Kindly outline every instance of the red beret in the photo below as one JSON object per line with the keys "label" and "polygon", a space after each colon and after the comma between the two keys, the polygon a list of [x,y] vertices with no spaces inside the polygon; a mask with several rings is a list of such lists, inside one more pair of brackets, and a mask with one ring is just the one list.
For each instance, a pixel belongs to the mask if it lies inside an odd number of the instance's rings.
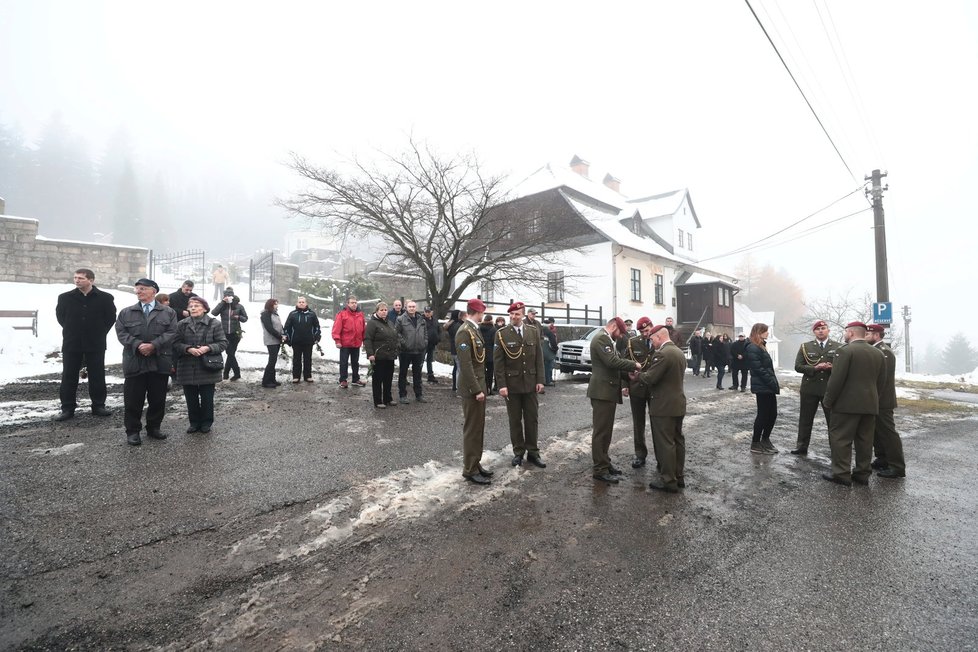
{"label": "red beret", "polygon": [[877,324],[870,324],[866,326],[868,331],[878,333],[885,333],[885,329],[883,325]]}
{"label": "red beret", "polygon": [[637,330],[641,330],[647,326],[652,324],[652,321],[647,317],[644,316],[638,319],[637,326]]}
{"label": "red beret", "polygon": [[622,333],[627,333],[628,330],[623,320],[619,317],[614,317],[612,321],[616,326]]}
{"label": "red beret", "polygon": [[654,326],[651,331],[651,334],[654,334],[663,329],[667,329],[665,325],[657,325],[659,326]]}
{"label": "red beret", "polygon": [[509,314],[515,311],[524,309],[525,305],[522,301],[516,301],[510,305],[507,311]]}
{"label": "red beret", "polygon": [[845,328],[860,328],[865,329],[867,328],[866,324],[860,321],[852,321],[847,324]]}
{"label": "red beret", "polygon": [[483,301],[477,298],[474,298],[467,301],[467,310],[468,314],[484,313],[486,309],[486,305]]}
{"label": "red beret", "polygon": [[818,328],[821,327],[826,327],[829,325],[823,320],[818,320],[813,324],[812,329],[813,331]]}

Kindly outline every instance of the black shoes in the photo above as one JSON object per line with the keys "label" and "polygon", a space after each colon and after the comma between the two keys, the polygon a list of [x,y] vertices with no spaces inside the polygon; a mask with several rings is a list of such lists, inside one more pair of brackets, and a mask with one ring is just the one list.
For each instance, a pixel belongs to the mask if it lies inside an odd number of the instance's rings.
{"label": "black shoes", "polygon": [[631,467],[636,469],[644,466],[646,462],[646,458],[635,456],[631,463]]}
{"label": "black shoes", "polygon": [[92,406],[92,414],[96,416],[106,417],[107,416],[111,416],[112,412],[103,406]]}
{"label": "black shoes", "polygon": [[491,484],[491,480],[480,473],[470,476],[463,476],[465,480],[471,483],[479,485],[487,485]]}
{"label": "black shoes", "polygon": [[729,390],[733,390],[734,391],[738,389],[737,386],[733,386],[728,388]]}
{"label": "black shoes", "polygon": [[[200,428],[200,432],[204,434],[208,433],[212,430],[210,426],[203,426]],[[165,439],[165,434],[164,437]]]}
{"label": "black shoes", "polygon": [[877,473],[878,477],[893,479],[906,477],[905,471],[900,471],[896,469],[892,468],[887,468]]}
{"label": "black shoes", "polygon": [[808,448],[797,448],[790,451],[790,454],[795,455],[803,456],[807,456],[808,452]]}
{"label": "black shoes", "polygon": [[668,493],[678,493],[678,487],[671,487],[667,485],[662,485],[651,481],[648,488]]}
{"label": "black shoes", "polygon": [[127,444],[134,446],[139,446],[142,442],[139,433],[132,433],[127,435]]}
{"label": "black shoes", "polygon": [[167,437],[167,435],[162,433],[159,429],[151,429],[147,428],[147,436],[153,439],[160,440],[165,440]]}
{"label": "black shoes", "polygon": [[231,376],[229,380],[232,381],[236,381],[240,379],[241,377],[240,373],[232,376]]}
{"label": "black shoes", "polygon": [[879,458],[875,458],[871,464],[871,468],[875,470],[880,470],[880,471],[888,469],[889,467],[888,463],[883,460]]}
{"label": "black shoes", "polygon": [[609,473],[603,474],[597,474],[593,475],[593,478],[602,482],[609,484],[617,484],[620,480],[616,477],[615,477]]}
{"label": "black shoes", "polygon": [[480,464],[479,469],[479,474],[487,478],[491,478],[494,474],[494,471],[483,469]]}
{"label": "black shoes", "polygon": [[869,481],[868,477],[852,476],[851,479],[852,482],[863,486],[869,486]]}
{"label": "black shoes", "polygon": [[62,411],[59,415],[54,418],[54,422],[62,422],[74,418],[74,412]]}
{"label": "black shoes", "polygon": [[830,473],[826,472],[821,474],[821,477],[825,480],[848,487],[851,487],[851,482],[840,479],[836,477]]}
{"label": "black shoes", "polygon": [[610,464],[609,468],[608,473],[613,476],[615,476],[622,475],[622,471],[616,467]]}
{"label": "black shoes", "polygon": [[260,385],[264,388],[274,388],[278,387],[281,383],[263,383]]}
{"label": "black shoes", "polygon": [[539,468],[546,468],[547,464],[543,462],[541,458],[537,455],[528,454],[527,457],[528,461],[533,465]]}
{"label": "black shoes", "polygon": [[200,427],[193,425],[192,425],[187,428],[186,433],[188,434],[192,434],[200,431]]}
{"label": "black shoes", "polygon": [[678,478],[677,480],[677,484],[678,488],[682,489],[686,487],[685,483],[684,478]]}
{"label": "black shoes", "polygon": [[427,399],[426,399],[421,396],[417,396],[416,398],[416,402],[419,403],[426,403],[428,402]]}
{"label": "black shoes", "polygon": [[439,382],[438,380],[433,377],[429,377],[427,380],[428,383],[434,384],[438,384]]}
{"label": "black shoes", "polygon": [[523,462],[523,456],[521,455],[516,455],[512,458],[511,462],[512,466],[516,467],[517,466],[522,466]]}

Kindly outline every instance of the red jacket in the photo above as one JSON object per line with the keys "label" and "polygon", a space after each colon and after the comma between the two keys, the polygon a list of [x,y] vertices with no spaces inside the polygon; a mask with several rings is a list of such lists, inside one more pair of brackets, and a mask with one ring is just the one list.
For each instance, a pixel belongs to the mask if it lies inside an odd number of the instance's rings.
{"label": "red jacket", "polygon": [[332,337],[337,346],[343,348],[359,348],[362,344],[364,339],[365,325],[365,321],[363,312],[359,310],[355,311],[351,311],[347,306],[342,311],[336,315],[332,330]]}

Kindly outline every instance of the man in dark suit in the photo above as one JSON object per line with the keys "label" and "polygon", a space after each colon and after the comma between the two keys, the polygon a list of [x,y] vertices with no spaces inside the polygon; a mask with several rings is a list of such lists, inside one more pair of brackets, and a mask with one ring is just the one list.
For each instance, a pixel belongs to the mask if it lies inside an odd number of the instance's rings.
{"label": "man in dark suit", "polygon": [[[739,388],[741,392],[746,392],[746,388],[748,381],[748,372],[749,370],[746,358],[746,348],[747,342],[745,334],[742,332],[737,335],[737,340],[731,344],[731,360],[732,384],[729,390],[737,390],[739,382]],[[738,376],[740,376],[740,380],[738,382]]]}
{"label": "man in dark suit", "polygon": [[[830,411],[829,438],[833,472],[821,474],[824,479],[850,487],[852,483],[867,485],[872,469],[873,440],[876,418],[879,411],[879,397],[885,386],[885,356],[866,341],[866,324],[854,320],[847,325],[845,331],[846,344],[837,349],[823,402]],[[853,448],[855,448],[855,469],[851,467]]]}
{"label": "man in dark suit", "polygon": [[[639,468],[645,465],[648,452],[646,440],[646,414],[652,415],[649,409],[651,394],[649,387],[639,377],[628,381],[627,392],[632,415],[633,423],[634,457],[631,463],[632,468]],[[653,325],[649,318],[644,316],[638,319],[637,325],[639,334],[628,339],[620,349],[620,356],[640,365],[642,370],[647,370],[651,362],[654,349],[649,338]]]}
{"label": "man in dark suit", "polygon": [[544,389],[544,364],[540,328],[523,322],[525,304],[516,301],[508,309],[511,323],[496,331],[493,352],[494,379],[500,396],[505,399],[509,422],[509,427],[514,456],[512,460],[512,466],[522,466],[524,454],[531,464],[540,468],[546,467],[540,456],[538,444],[538,395]]}
{"label": "man in dark suit", "polygon": [[593,337],[590,343],[590,353],[592,365],[592,371],[587,391],[592,407],[592,455],[593,465],[592,474],[595,479],[611,484],[619,482],[616,476],[621,473],[611,464],[609,453],[616,409],[618,404],[622,403],[622,383],[621,372],[630,371],[638,372],[641,368],[640,364],[618,356],[615,349],[615,340],[626,337],[627,329],[621,318],[615,317],[606,324],[602,331]]}
{"label": "man in dark suit", "polygon": [[75,289],[59,295],[56,310],[56,317],[63,330],[62,358],[64,363],[60,391],[61,412],[54,421],[64,421],[73,417],[77,404],[77,391],[80,371],[84,363],[87,373],[92,413],[98,416],[108,416],[112,413],[104,407],[107,393],[104,362],[107,334],[115,322],[116,312],[112,295],[97,288],[94,284],[95,272],[85,267],[75,271],[73,278]]}
{"label": "man in dark suit", "polygon": [[800,390],[800,402],[797,443],[794,449],[789,452],[795,455],[807,455],[815,416],[820,403],[828,427],[830,423],[831,411],[825,405],[823,400],[835,355],[840,343],[830,339],[828,323],[819,319],[813,326],[814,340],[802,343],[795,359],[795,371],[802,374]]}
{"label": "man in dark suit", "polygon": [[458,395],[463,399],[463,477],[469,482],[479,485],[488,485],[493,472],[484,469],[480,463],[483,452],[487,387],[485,375],[486,348],[478,327],[486,309],[485,304],[477,298],[467,301],[467,319],[461,323],[455,335],[455,342],[458,360]]}
{"label": "man in dark suit", "polygon": [[885,358],[886,382],[879,398],[879,412],[876,419],[874,434],[874,449],[877,456],[871,467],[879,469],[877,476],[892,479],[905,477],[906,468],[902,443],[895,426],[894,411],[897,406],[895,383],[896,358],[891,349],[883,340],[886,331],[882,325],[870,324],[867,328],[867,341],[883,353]]}
{"label": "man in dark suit", "polygon": [[650,482],[650,488],[675,494],[680,488],[684,488],[685,443],[682,426],[686,410],[686,399],[683,386],[686,367],[686,360],[682,350],[671,341],[669,331],[662,325],[650,328],[651,340],[655,350],[648,370],[640,374],[641,381],[649,387],[652,396],[650,407],[653,440],[661,471],[662,483]]}

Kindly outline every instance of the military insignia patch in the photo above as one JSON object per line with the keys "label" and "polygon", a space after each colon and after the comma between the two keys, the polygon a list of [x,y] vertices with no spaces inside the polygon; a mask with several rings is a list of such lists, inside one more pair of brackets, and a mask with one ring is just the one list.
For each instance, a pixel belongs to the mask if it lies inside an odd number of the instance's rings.
{"label": "military insignia patch", "polygon": [[607,353],[611,353],[612,351],[612,347],[608,346],[606,346],[605,345],[604,350]]}
{"label": "military insignia patch", "polygon": [[468,345],[464,343],[462,343],[458,345],[458,349],[461,350],[466,350],[468,347]]}

